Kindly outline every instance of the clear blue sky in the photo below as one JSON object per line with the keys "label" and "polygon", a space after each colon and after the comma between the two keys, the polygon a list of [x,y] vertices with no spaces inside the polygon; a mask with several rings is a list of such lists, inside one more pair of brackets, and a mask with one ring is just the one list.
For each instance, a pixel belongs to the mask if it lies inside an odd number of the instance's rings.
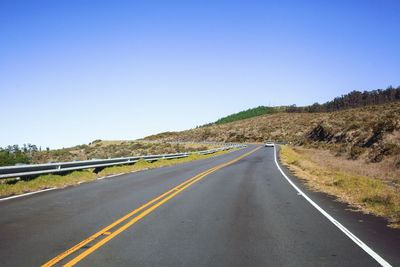
{"label": "clear blue sky", "polygon": [[203,1],[84,1],[41,1],[0,0],[0,106],[1,118],[0,145],[30,143],[55,148],[90,142],[95,139],[133,139],[168,130],[182,130],[213,121],[228,114],[259,105],[303,105],[326,101],[355,89],[368,90],[400,85],[400,1]]}

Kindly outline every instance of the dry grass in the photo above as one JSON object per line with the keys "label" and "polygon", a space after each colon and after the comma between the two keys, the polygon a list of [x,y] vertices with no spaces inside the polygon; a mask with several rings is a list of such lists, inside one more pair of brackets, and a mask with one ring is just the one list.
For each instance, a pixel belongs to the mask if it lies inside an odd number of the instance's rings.
{"label": "dry grass", "polygon": [[65,175],[56,175],[52,174],[40,176],[34,179],[26,181],[20,180],[18,181],[10,179],[6,180],[0,180],[0,197],[3,197],[36,191],[49,188],[62,188],[68,186],[80,184],[80,183],[93,181],[99,178],[115,174],[120,174],[156,168],[174,165],[195,160],[204,159],[227,153],[230,151],[220,151],[215,153],[207,155],[192,155],[186,158],[166,160],[161,160],[151,163],[141,160],[135,164],[131,165],[112,166],[104,169],[100,172],[96,174],[91,170],[76,171]]}
{"label": "dry grass", "polygon": [[393,168],[396,161],[396,157],[388,157],[377,163],[373,163],[366,161],[364,157],[354,160],[348,160],[346,156],[343,155],[339,156],[331,151],[327,150],[316,149],[300,147],[296,147],[296,151],[302,155],[308,158],[322,168],[328,169],[339,172],[354,173],[358,175],[380,180],[386,183],[394,185],[400,185],[400,168]]}
{"label": "dry grass", "polygon": [[[294,174],[305,181],[310,188],[314,190],[324,192],[337,197],[341,201],[349,204],[364,212],[373,214],[387,218],[391,227],[400,227],[400,191],[399,187],[389,183],[385,176],[373,177],[379,173],[369,170],[365,170],[365,164],[359,164],[359,162],[338,158],[326,151],[314,150],[309,150],[297,147],[282,146],[281,153],[281,159],[284,164],[287,165]],[[399,179],[398,175],[395,180]]]}

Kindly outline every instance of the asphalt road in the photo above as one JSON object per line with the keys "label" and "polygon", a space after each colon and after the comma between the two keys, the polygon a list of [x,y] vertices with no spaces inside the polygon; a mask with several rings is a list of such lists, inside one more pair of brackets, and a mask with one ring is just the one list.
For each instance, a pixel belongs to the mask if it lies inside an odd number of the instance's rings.
{"label": "asphalt road", "polygon": [[[254,146],[213,158],[129,174],[80,185],[0,202],[0,266],[9,266],[70,265],[83,266],[380,266],[378,262],[347,236],[293,188],[278,169],[274,160],[274,149],[262,147],[254,152]],[[386,228],[384,220],[346,210],[346,206],[321,193],[309,192],[295,177],[288,176],[313,200],[384,259],[394,266],[400,266],[400,231]]]}

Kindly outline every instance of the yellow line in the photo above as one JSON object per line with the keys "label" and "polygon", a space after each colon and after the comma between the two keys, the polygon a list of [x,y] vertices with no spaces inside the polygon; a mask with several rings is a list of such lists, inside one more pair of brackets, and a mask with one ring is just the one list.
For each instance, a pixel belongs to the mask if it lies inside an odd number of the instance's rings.
{"label": "yellow line", "polygon": [[154,205],[150,207],[113,232],[108,235],[90,248],[86,250],[63,266],[72,266],[74,265],[93,252],[127,229],[138,221],[187,188],[210,174],[222,168],[232,164],[251,154],[260,148],[259,147],[247,153],[246,153],[231,161],[221,164],[199,174],[189,179],[168,191],[150,201],[138,208],[134,210],[108,226],[86,239],[42,265],[48,267],[54,265],[71,254],[110,230],[111,229],[127,220],[135,214],[154,204]]}
{"label": "yellow line", "polygon": [[123,223],[125,221],[137,213],[159,200],[176,190],[180,187],[184,185],[197,178],[200,174],[189,179],[157,197],[134,210],[122,217],[113,223],[104,228],[71,248],[42,265],[42,267],[47,267],[52,266],[71,254],[94,240],[119,224]]}

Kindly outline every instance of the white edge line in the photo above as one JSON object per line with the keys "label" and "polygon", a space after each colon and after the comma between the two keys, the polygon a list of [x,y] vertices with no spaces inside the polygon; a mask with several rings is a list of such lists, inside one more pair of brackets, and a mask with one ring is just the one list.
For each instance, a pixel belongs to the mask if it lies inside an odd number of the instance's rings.
{"label": "white edge line", "polygon": [[1,198],[0,201],[2,201],[18,198],[26,196],[40,193],[49,191],[57,189],[55,186],[54,188],[50,188],[42,190],[31,192],[23,194],[12,196],[4,198]]}
{"label": "white edge line", "polygon": [[122,173],[120,174],[116,174],[100,177],[95,180],[101,180],[114,177],[119,176],[126,174],[128,173]]}
{"label": "white edge line", "polygon": [[293,186],[296,191],[300,194],[313,206],[338,228],[355,243],[367,253],[374,259],[382,266],[387,267],[393,266],[385,260],[379,255],[369,247],[356,236],[324,210],[319,206],[312,200],[292,182],[283,171],[278,163],[277,158],[277,154],[276,147],[274,147],[274,156],[275,162],[279,170],[289,183],[289,184]]}

